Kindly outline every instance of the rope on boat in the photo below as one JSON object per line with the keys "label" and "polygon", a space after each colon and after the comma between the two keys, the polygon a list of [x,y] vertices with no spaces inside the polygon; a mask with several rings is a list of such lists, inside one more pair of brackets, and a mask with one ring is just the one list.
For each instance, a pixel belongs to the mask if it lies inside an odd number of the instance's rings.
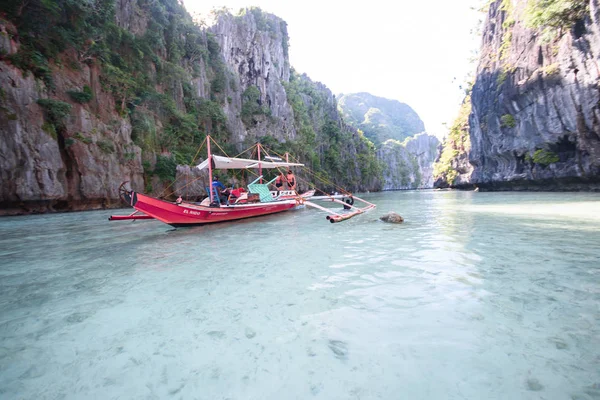
{"label": "rope on boat", "polygon": [[[163,190],[158,196],[158,198],[160,198],[173,195],[175,191],[170,192],[169,194],[165,196],[165,192],[173,186],[177,181],[178,180],[174,180],[166,187]],[[205,138],[194,156],[191,162],[193,164],[201,150],[204,146],[206,144],[207,138]],[[200,178],[197,178],[188,184],[184,185],[181,189],[185,188]],[[186,183],[187,181],[187,174],[186,176]]]}
{"label": "rope on boat", "polygon": [[202,143],[201,145],[194,156],[191,162],[191,164],[193,164],[197,158],[200,152],[206,143],[207,138],[205,138]]}
{"label": "rope on boat", "polygon": [[[334,183],[323,177],[318,173],[313,172],[311,169],[305,166],[303,170],[324,184],[329,185],[335,188],[340,192],[347,195],[351,195],[351,193],[339,186]],[[292,161],[300,163],[300,160],[293,156],[288,154]],[[285,157],[284,156],[274,151],[271,152],[281,158]],[[328,196],[331,195],[320,189],[316,189]],[[311,183],[301,178],[302,182],[303,181],[309,185]],[[300,180],[297,176],[296,178],[298,180]]]}
{"label": "rope on boat", "polygon": [[[175,194],[175,191],[171,191],[170,193],[166,194],[164,193],[173,186],[178,180],[174,180],[160,193],[158,197],[167,197]],[[208,137],[203,140],[201,145],[192,159],[191,164],[194,164],[201,150],[203,149],[207,142]],[[201,176],[194,179],[188,183],[188,176],[186,173],[186,184],[179,189],[182,190],[186,188],[199,180],[205,177]],[[219,144],[214,141],[212,142],[222,151],[225,156],[229,157]],[[249,148],[243,151],[234,157],[235,158],[251,149],[257,145],[254,145]]]}

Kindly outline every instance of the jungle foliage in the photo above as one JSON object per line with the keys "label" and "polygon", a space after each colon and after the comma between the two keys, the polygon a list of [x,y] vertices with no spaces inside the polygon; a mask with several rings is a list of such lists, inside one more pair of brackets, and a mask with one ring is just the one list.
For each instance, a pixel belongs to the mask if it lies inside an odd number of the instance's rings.
{"label": "jungle foliage", "polygon": [[[145,21],[143,33],[135,34],[116,24],[115,0],[6,0],[3,5],[4,17],[16,27],[20,47],[17,53],[0,57],[44,82],[51,93],[55,89],[52,71],[54,67],[81,69],[84,64],[100,69],[99,83],[104,91],[110,93],[114,100],[114,111],[131,122],[133,141],[143,149],[146,173],[150,171],[169,181],[175,171],[167,172],[175,163],[186,164],[191,162],[207,132],[233,154],[237,142],[232,144],[223,107],[232,103],[231,94],[237,91],[237,77],[226,70],[218,43],[210,34],[196,25],[179,0],[136,0],[141,15],[134,16]],[[296,140],[285,143],[274,141],[273,146],[289,151],[310,167],[339,184],[353,186],[356,182],[376,179],[381,173],[372,144],[359,133],[332,119],[326,111],[327,98],[309,79],[292,72],[291,82],[285,83],[288,99],[295,113]],[[270,115],[270,108],[259,103],[258,88],[251,86],[242,94],[242,107],[240,118],[248,120],[259,114]],[[288,50],[287,26],[283,21],[276,24],[258,9],[251,8],[246,11],[252,13],[260,28],[270,32],[282,32],[284,53]],[[64,117],[61,113],[69,104],[48,99],[40,103],[46,110],[48,132],[55,132]],[[89,87],[67,91],[70,100],[84,105],[94,99]],[[201,88],[210,93],[209,99],[200,98],[197,93],[203,92],[195,87],[204,75],[209,79],[209,87]],[[114,146],[104,142],[100,148],[106,153],[115,152]],[[148,165],[148,159],[158,159],[155,166]]]}
{"label": "jungle foliage", "polygon": [[[220,57],[220,50],[216,41],[198,27],[177,0],[139,0],[138,4],[147,17],[147,29],[143,35],[137,36],[115,24],[115,0],[8,0],[6,7],[7,17],[17,28],[21,45],[18,53],[6,57],[11,63],[43,80],[51,90],[54,86],[50,64],[65,62],[60,53],[73,48],[77,56],[68,66],[77,67],[78,63],[96,64],[101,67],[100,82],[103,88],[114,96],[116,110],[122,117],[131,119],[134,141],[146,152],[176,152],[183,161],[190,161],[204,137],[202,132],[209,132],[218,139],[227,140],[225,117],[220,106],[225,78],[225,68]],[[193,77],[199,76],[201,63],[206,64],[213,78],[211,85],[213,95],[211,101],[198,98],[190,84]],[[92,98],[91,90],[87,86],[80,90],[67,91],[72,100],[79,103],[88,103]],[[184,107],[176,104],[174,99],[183,91]]]}
{"label": "jungle foliage", "polygon": [[544,149],[537,149],[532,156],[528,154],[526,156],[526,160],[527,160],[545,167],[551,164],[559,162],[561,158],[557,154],[552,151]]}
{"label": "jungle foliage", "polygon": [[443,149],[439,159],[434,165],[433,175],[435,180],[442,179],[452,186],[459,173],[456,161],[461,154],[467,154],[470,148],[469,127],[468,117],[471,111],[471,97],[469,94],[463,101],[457,117],[450,128],[448,135],[444,141],[443,145]]}
{"label": "jungle foliage", "polygon": [[376,157],[374,144],[365,137],[363,133],[348,126],[340,120],[331,119],[331,113],[327,112],[328,102],[327,94],[322,90],[304,74],[300,75],[292,68],[289,83],[284,84],[288,100],[294,111],[295,124],[298,135],[297,139],[289,144],[289,151],[296,155],[323,179],[330,182],[328,189],[334,190],[335,186],[344,187],[356,187],[358,182],[367,183],[381,180],[382,167]]}
{"label": "jungle foliage", "polygon": [[572,27],[589,13],[589,0],[529,0],[525,13],[525,22],[528,27],[533,28],[541,29],[546,38],[552,38],[560,35]]}

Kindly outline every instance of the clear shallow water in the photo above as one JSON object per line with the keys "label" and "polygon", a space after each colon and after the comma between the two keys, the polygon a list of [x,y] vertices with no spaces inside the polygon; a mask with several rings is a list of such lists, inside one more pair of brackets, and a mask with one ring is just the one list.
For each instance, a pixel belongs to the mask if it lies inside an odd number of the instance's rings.
{"label": "clear shallow water", "polygon": [[[156,221],[107,222],[112,211],[0,218],[0,399],[10,399],[432,399],[600,399],[600,195],[590,194],[434,192],[387,192],[366,197],[379,206],[369,214],[332,225],[317,210],[302,210],[229,224],[174,230]],[[396,211],[407,220],[403,225],[387,225],[376,219],[388,211]]]}

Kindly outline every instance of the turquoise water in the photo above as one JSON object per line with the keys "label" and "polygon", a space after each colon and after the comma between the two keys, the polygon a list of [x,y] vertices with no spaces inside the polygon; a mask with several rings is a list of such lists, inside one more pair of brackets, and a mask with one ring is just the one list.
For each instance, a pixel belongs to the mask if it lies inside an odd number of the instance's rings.
{"label": "turquoise water", "polygon": [[[424,191],[420,192],[393,192],[365,195],[379,208],[343,223],[330,224],[320,212],[308,209],[233,223],[175,230],[156,221],[107,222],[110,211],[0,218],[0,399],[577,399],[600,399],[600,194],[561,193],[489,193]],[[388,211],[396,211],[407,220],[403,225],[388,225],[377,220]]]}

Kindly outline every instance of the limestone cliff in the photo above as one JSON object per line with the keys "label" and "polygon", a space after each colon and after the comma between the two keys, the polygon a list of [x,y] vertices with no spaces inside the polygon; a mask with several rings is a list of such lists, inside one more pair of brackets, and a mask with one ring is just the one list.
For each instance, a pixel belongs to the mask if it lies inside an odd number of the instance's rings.
{"label": "limestone cliff", "polygon": [[[234,16],[228,12],[219,13],[216,24],[208,29],[200,29],[177,0],[121,0],[101,2],[91,8],[90,3],[60,0],[56,2],[9,0],[0,27],[0,214],[52,210],[71,210],[119,206],[118,186],[127,180],[134,189],[158,195],[169,195],[173,189],[184,190],[185,185],[170,183],[177,177],[185,181],[194,174],[185,166],[199,161],[197,151],[206,134],[210,133],[230,155],[260,140],[282,152],[289,151],[327,179],[326,189],[339,185],[352,190],[377,190],[380,186],[380,168],[375,157],[375,150],[361,134],[341,120],[335,98],[325,86],[293,71],[289,64],[287,26],[281,19],[251,7]],[[195,189],[204,187],[200,180]]]}
{"label": "limestone cliff", "polygon": [[471,147],[469,133],[469,116],[471,112],[471,97],[467,94],[460,108],[457,116],[450,128],[448,134],[440,148],[433,169],[434,187],[439,188],[456,187],[469,188],[473,167],[469,162],[468,155]]}
{"label": "limestone cliff", "polygon": [[[233,133],[240,142],[249,137],[254,138],[270,135],[280,140],[294,139],[296,133],[293,121],[293,110],[287,99],[284,83],[290,80],[290,67],[287,50],[288,46],[287,24],[276,16],[252,8],[244,11],[241,15],[235,16],[227,12],[221,12],[214,25],[209,28],[209,32],[213,34],[220,47],[226,67],[228,79],[226,83],[227,89],[226,95],[228,99],[223,108],[227,118],[229,131]],[[250,110],[247,103],[251,101],[257,104],[254,110]],[[255,90],[256,98],[249,98],[249,91]]]}
{"label": "limestone cliff", "polygon": [[[55,77],[52,89],[0,58],[0,207],[7,213],[30,211],[81,209],[115,206],[119,204],[117,189],[121,181],[131,181],[135,186],[143,187],[141,149],[131,141],[131,124],[116,113],[114,98],[104,91],[99,80],[99,70],[95,65],[80,64],[76,70],[66,69],[57,62],[67,63],[68,59],[59,58],[49,67]],[[1,31],[0,51],[7,55],[17,54],[20,45],[14,38],[15,27],[6,22],[0,22]],[[75,102],[68,96],[68,91],[81,92],[85,86],[89,88],[93,101],[86,105]],[[56,115],[56,106],[66,106],[69,110],[63,119]],[[50,96],[53,102],[40,102]]]}
{"label": "limestone cliff", "polygon": [[598,86],[600,46],[600,13],[597,0],[568,2],[557,0],[546,2],[518,0],[497,0],[490,4],[484,31],[477,76],[472,92],[472,110],[469,121],[470,150],[467,155],[474,169],[467,185],[476,185],[484,189],[600,190],[600,95]]}
{"label": "limestone cliff", "polygon": [[391,190],[425,188],[433,188],[433,163],[437,156],[439,141],[435,136],[424,133],[421,133],[410,137],[401,142],[391,139],[384,142],[377,151],[378,159],[383,163],[383,190]]}

